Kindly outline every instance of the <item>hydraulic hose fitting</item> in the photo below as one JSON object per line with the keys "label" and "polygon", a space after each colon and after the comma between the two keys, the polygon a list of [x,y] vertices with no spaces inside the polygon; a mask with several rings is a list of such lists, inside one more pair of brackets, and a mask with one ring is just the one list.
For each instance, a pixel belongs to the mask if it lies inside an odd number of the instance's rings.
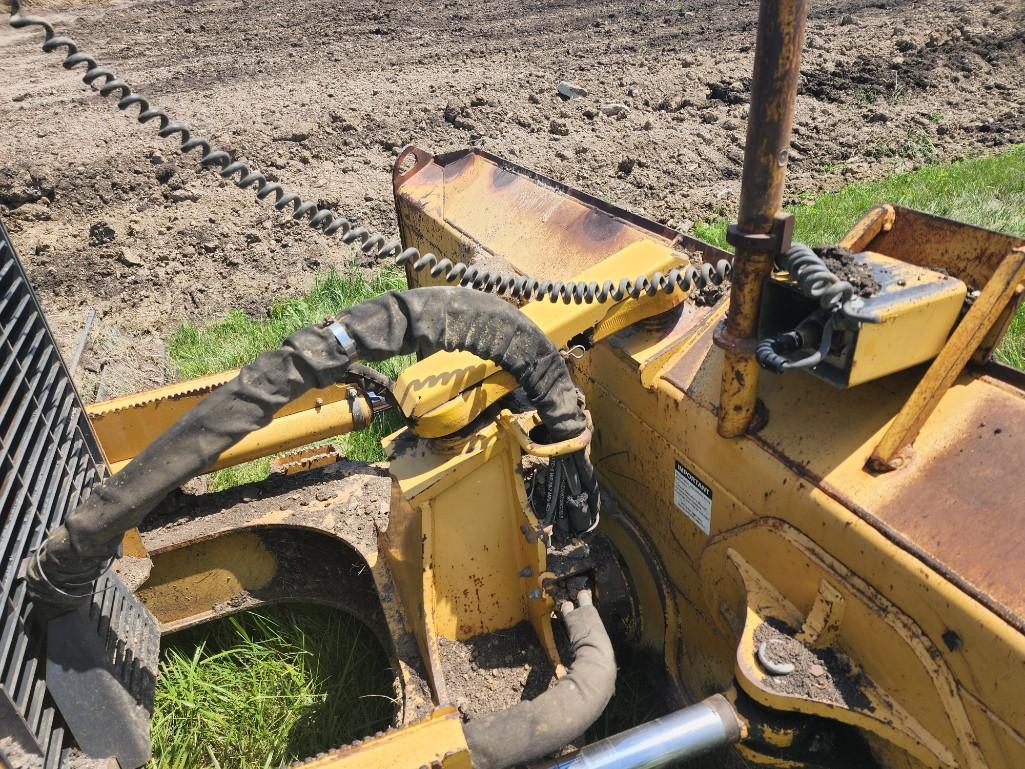
{"label": "hydraulic hose fitting", "polygon": [[[756,347],[756,360],[760,366],[774,373],[779,374],[792,369],[811,368],[817,365],[828,355],[832,342],[834,327],[834,314],[819,310],[808,317],[795,329],[777,334],[761,340]],[[793,359],[787,355],[802,349],[811,349],[812,352],[799,359]]]}
{"label": "hydraulic hose fitting", "polygon": [[762,339],[758,344],[756,350],[756,359],[761,367],[774,373],[781,374],[786,369],[789,359],[785,357],[783,353],[789,353],[800,349],[804,346],[804,342],[799,332],[793,330]]}

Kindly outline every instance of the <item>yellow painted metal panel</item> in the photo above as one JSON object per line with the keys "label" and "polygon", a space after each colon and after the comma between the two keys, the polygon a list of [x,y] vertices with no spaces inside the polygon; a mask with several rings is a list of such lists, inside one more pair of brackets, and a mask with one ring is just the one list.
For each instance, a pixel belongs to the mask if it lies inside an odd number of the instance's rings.
{"label": "yellow painted metal panel", "polygon": [[307,769],[418,769],[425,766],[443,769],[471,769],[471,761],[458,711],[452,707],[444,707],[437,710],[426,719],[411,725],[376,735],[372,738],[333,750],[303,764]]}
{"label": "yellow painted metal panel", "polygon": [[221,536],[153,556],[153,568],[147,581],[136,594],[163,625],[170,625],[181,619],[206,615],[214,616],[214,606],[227,602],[244,590],[256,590],[268,584],[277,572],[277,561],[257,533],[239,532]]}
{"label": "yellow painted metal panel", "polygon": [[[117,472],[154,440],[211,392],[237,375],[237,370],[230,370],[91,405],[86,410],[96,437],[113,472]],[[283,407],[276,415],[271,424],[254,432],[223,453],[208,470],[220,469],[327,438],[352,432],[353,426],[352,410],[348,397],[349,386],[340,384],[312,390]],[[367,414],[370,405],[364,402]]]}

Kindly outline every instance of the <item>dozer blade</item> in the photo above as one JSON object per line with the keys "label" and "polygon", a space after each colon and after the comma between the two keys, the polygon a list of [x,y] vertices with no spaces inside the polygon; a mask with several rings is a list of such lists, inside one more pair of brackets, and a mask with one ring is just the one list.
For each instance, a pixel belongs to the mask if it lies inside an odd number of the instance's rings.
{"label": "dozer blade", "polygon": [[[393,186],[402,244],[493,272],[532,275],[556,281],[570,280],[641,240],[671,249],[686,259],[700,253],[706,262],[732,258],[731,254],[671,228],[480,149],[461,150],[434,155],[411,144],[397,159],[393,173]],[[441,279],[406,268],[411,286],[437,284]],[[634,278],[650,266],[639,260],[631,272],[616,277]]]}

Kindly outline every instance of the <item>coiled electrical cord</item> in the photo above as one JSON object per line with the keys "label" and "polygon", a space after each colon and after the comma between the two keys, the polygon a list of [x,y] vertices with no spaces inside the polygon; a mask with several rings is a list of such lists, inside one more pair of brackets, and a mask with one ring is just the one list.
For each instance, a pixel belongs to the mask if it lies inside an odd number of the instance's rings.
{"label": "coiled electrical cord", "polygon": [[[794,369],[812,368],[822,362],[829,353],[834,332],[839,322],[843,326],[843,319],[857,323],[880,323],[880,317],[866,310],[862,299],[856,295],[853,285],[830,270],[824,259],[807,245],[796,243],[776,259],[776,267],[787,271],[803,295],[818,302],[820,307],[795,329],[764,338],[757,344],[755,357],[761,367],[778,374]],[[786,355],[810,346],[813,352],[798,359],[792,359]]]}
{"label": "coiled electrical cord", "polygon": [[502,276],[445,258],[439,260],[433,253],[422,254],[416,247],[403,249],[399,239],[390,239],[312,202],[308,202],[224,150],[214,147],[208,138],[194,135],[187,124],[174,120],[162,109],[154,108],[146,97],[136,92],[124,81],[79,48],[71,37],[57,34],[49,22],[39,17],[21,15],[21,0],[10,0],[10,24],[16,29],[37,26],[44,31],[43,51],[50,52],[63,48],[66,52],[62,65],[67,71],[84,64],[83,82],[91,87],[97,81],[100,96],[118,95],[117,106],[121,111],[136,106],[138,121],[143,124],[156,120],[159,126],[158,135],[162,138],[178,137],[181,153],[200,150],[199,164],[215,168],[221,177],[232,181],[240,188],[256,187],[255,196],[260,200],[273,196],[275,209],[282,211],[290,207],[293,220],[306,219],[308,225],[329,235],[339,235],[344,244],[357,244],[361,251],[381,259],[392,258],[401,267],[408,265],[417,272],[428,271],[431,276],[458,285],[522,300],[541,299],[556,302],[588,303],[639,297],[722,284],[729,277],[730,263],[721,259],[715,266],[703,264],[615,281],[589,282],[543,280],[529,276]]}
{"label": "coiled electrical cord", "polygon": [[862,302],[855,294],[854,288],[850,282],[841,279],[827,267],[822,257],[815,253],[809,246],[795,242],[777,261],[777,266],[781,269],[786,270],[804,295],[818,300],[822,308],[831,311],[838,311],[845,316],[856,321],[879,323],[879,318],[872,314],[864,312],[861,306]]}
{"label": "coiled electrical cord", "polygon": [[[812,368],[822,362],[829,353],[834,332],[834,315],[820,310],[808,318],[796,329],[780,333],[760,340],[756,348],[755,358],[761,367],[777,374],[796,369]],[[816,348],[815,351],[799,359],[790,359],[786,354],[795,352],[809,346]]]}

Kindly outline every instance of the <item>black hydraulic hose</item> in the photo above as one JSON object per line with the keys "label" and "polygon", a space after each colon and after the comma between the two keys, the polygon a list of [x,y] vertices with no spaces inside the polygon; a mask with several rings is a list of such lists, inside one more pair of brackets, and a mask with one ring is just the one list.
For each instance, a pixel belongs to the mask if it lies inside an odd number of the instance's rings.
{"label": "black hydraulic hose", "polygon": [[[756,359],[761,367],[780,375],[788,370],[813,368],[823,361],[830,352],[834,331],[834,316],[823,311],[817,311],[804,320],[796,329],[780,333],[760,340],[756,348]],[[815,351],[797,359],[792,359],[785,355],[806,347],[811,347]]]}
{"label": "black hydraulic hose", "polygon": [[[238,376],[209,395],[142,451],[129,465],[93,488],[92,493],[44,542],[29,560],[27,584],[35,602],[67,610],[87,600],[94,583],[112,559],[124,533],[139,524],[169,492],[207,469],[221,453],[250,433],[270,423],[276,411],[313,387],[324,387],[344,379],[357,359],[380,360],[402,353],[466,350],[496,363],[516,378],[555,440],[577,436],[588,424],[568,372],[556,347],[529,318],[498,297],[456,287],[429,287],[384,294],[347,310],[336,321],[300,330],[285,340],[281,348],[264,353],[241,370]],[[590,502],[597,516],[597,486],[590,463],[583,457],[594,493]]]}
{"label": "black hydraulic hose", "polygon": [[474,769],[501,769],[537,760],[559,750],[584,733],[601,715],[615,690],[616,666],[611,643],[597,611],[593,605],[584,605],[563,614],[574,658],[568,673],[551,689],[530,701],[521,702],[509,708],[469,722],[464,729]]}
{"label": "black hydraulic hose", "polygon": [[94,487],[90,496],[36,550],[29,563],[27,586],[35,602],[58,608],[71,608],[87,599],[93,585],[113,557],[125,532],[138,525],[171,491],[208,468],[221,453],[252,432],[268,424],[279,409],[311,388],[327,386],[343,378],[353,360],[327,327],[310,327],[291,335],[279,349],[266,352],[240,370],[239,375],[210,394],[149,445],[123,469]]}
{"label": "black hydraulic hose", "polygon": [[804,345],[800,334],[795,330],[780,333],[773,336],[760,340],[756,348],[756,359],[761,367],[778,374],[786,370],[789,360],[784,354],[799,350]]}
{"label": "black hydraulic hose", "polygon": [[414,351],[425,354],[439,350],[465,350],[495,363],[513,376],[537,410],[553,442],[579,436],[587,427],[586,417],[578,401],[577,392],[558,349],[527,316],[500,298],[460,287],[428,287],[400,292],[392,292],[352,307],[339,315],[338,322],[354,340],[361,359],[378,360]]}
{"label": "black hydraulic hose", "polygon": [[[432,287],[392,294],[357,305],[339,316],[339,322],[354,339],[361,357],[373,360],[418,350],[422,353],[437,350],[466,350],[495,363],[513,376],[539,414],[552,443],[579,436],[587,427],[587,419],[563,359],[555,345],[521,312],[506,302],[480,292],[458,287]],[[566,519],[555,522],[563,534],[579,535],[592,529],[598,521],[600,498],[597,478],[586,449],[552,460],[574,476],[572,486],[579,484]]]}

